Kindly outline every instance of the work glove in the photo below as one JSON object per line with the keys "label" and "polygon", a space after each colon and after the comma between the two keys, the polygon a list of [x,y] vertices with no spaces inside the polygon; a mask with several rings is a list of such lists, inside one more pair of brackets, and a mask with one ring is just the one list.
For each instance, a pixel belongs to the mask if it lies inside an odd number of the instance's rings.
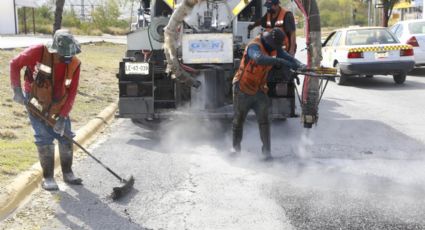
{"label": "work glove", "polygon": [[249,24],[247,28],[249,32],[250,31],[253,29],[254,29],[254,25],[253,24]]}
{"label": "work glove", "polygon": [[57,119],[55,124],[53,128],[54,132],[60,135],[61,136],[65,135],[64,134],[65,128],[65,120],[67,120],[63,117],[59,116],[59,118]]}
{"label": "work glove", "polygon": [[13,100],[18,103],[24,105],[26,104],[26,99],[23,94],[22,89],[22,88],[18,86],[19,87],[14,87],[13,90],[14,93]]}

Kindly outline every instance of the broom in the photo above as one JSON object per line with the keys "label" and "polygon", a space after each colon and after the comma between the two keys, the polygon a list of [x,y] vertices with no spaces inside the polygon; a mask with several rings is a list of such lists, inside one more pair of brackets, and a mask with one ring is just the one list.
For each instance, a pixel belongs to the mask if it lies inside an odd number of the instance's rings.
{"label": "broom", "polygon": [[[77,142],[71,137],[66,134],[62,135],[69,141],[70,141],[76,145],[94,160],[98,163],[115,177],[120,181],[123,185],[116,187],[113,188],[113,193],[112,191],[111,197],[113,200],[117,200],[129,193],[133,187],[134,183],[134,178],[135,177],[131,176],[127,179],[124,179],[118,175],[118,174],[108,167],[93,155],[81,145]],[[40,119],[48,125],[53,128],[55,124],[55,120],[51,118],[50,119],[44,116],[39,109],[29,102],[27,102],[26,105],[27,109],[36,117]]]}

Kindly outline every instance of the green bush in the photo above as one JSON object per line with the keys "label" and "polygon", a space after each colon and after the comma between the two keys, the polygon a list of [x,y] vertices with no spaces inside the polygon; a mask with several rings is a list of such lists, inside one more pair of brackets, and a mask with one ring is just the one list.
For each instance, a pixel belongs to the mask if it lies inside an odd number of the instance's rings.
{"label": "green bush", "polygon": [[78,18],[73,10],[69,11],[64,11],[63,14],[62,21],[62,25],[66,27],[80,27],[81,23],[80,19]]}
{"label": "green bush", "polygon": [[46,24],[42,25],[37,25],[36,28],[36,33],[47,34],[53,34],[53,28],[52,24]]}
{"label": "green bush", "polygon": [[[127,33],[129,29],[128,21],[117,18],[120,16],[119,8],[117,0],[108,0],[103,4],[96,7],[92,13],[92,21],[81,21],[77,14],[72,10],[64,10],[62,17],[62,27],[70,29],[74,34],[82,35],[84,34],[91,35],[101,35],[105,33],[117,35],[122,35]],[[42,6],[34,9],[35,33],[52,34],[54,19],[54,5],[51,3],[46,3]],[[25,8],[27,33],[33,33],[32,8]],[[24,7],[18,8],[19,32],[23,33],[25,28],[24,11]]]}
{"label": "green bush", "polygon": [[128,33],[129,31],[129,29],[128,28],[112,27],[108,27],[103,30],[103,32],[104,32],[108,34],[117,35],[124,35]]}

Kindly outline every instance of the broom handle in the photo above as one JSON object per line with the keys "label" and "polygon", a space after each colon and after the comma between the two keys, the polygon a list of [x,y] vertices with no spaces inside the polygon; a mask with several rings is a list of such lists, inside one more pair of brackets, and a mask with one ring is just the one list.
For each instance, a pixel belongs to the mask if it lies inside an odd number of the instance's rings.
{"label": "broom handle", "polygon": [[[63,135],[67,140],[72,142],[76,145],[94,160],[98,163],[113,175],[122,182],[124,181],[126,181],[111,169],[104,164],[87,150],[81,145],[77,142],[71,137],[64,133],[64,135]],[[30,103],[29,103],[25,106],[31,111],[39,118],[49,125],[49,126],[53,128],[55,124],[53,119],[49,119],[43,116],[40,111],[36,108]]]}

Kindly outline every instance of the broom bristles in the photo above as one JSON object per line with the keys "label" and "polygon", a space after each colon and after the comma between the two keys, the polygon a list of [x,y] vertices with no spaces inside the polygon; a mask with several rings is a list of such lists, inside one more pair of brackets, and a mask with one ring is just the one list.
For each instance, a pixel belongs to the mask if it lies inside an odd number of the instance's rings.
{"label": "broom bristles", "polygon": [[117,200],[123,197],[130,192],[134,184],[134,180],[135,181],[133,176],[131,176],[128,180],[124,180],[125,185],[118,187],[114,187],[112,192],[111,197],[113,200]]}

